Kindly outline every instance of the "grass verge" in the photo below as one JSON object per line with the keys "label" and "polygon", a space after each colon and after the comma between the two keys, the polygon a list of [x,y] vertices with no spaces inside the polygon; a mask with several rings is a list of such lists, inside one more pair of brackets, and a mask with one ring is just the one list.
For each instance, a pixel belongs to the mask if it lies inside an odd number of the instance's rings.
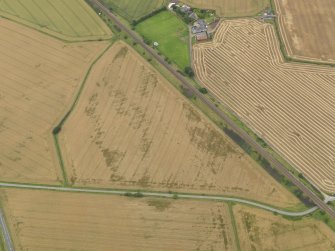
{"label": "grass verge", "polygon": [[235,239],[234,240],[236,246],[236,250],[239,251],[241,251],[241,249],[238,233],[235,219],[234,215],[233,210],[234,203],[228,202],[228,205],[230,217],[233,230]]}
{"label": "grass verge", "polygon": [[57,155],[61,169],[63,177],[63,183],[64,187],[69,185],[63,158],[62,155],[61,146],[60,148],[58,137],[62,130],[62,128],[64,124],[71,114],[75,108],[78,102],[86,83],[86,81],[93,67],[96,63],[105,53],[113,44],[116,40],[116,38],[114,38],[104,51],[94,60],[87,71],[76,95],[72,104],[67,112],[60,121],[54,128],[52,132],[55,146]]}

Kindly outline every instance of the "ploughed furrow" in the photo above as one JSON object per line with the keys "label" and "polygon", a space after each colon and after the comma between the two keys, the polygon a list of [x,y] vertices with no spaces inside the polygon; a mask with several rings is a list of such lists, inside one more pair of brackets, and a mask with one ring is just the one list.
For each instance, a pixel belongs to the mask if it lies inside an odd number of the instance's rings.
{"label": "ploughed furrow", "polygon": [[194,45],[194,59],[195,71],[200,81],[226,106],[236,114],[252,129],[288,161],[314,183],[327,192],[335,192],[335,120],[335,103],[333,98],[335,93],[335,70],[328,67],[317,66],[294,63],[285,63],[281,54],[275,32],[272,26],[253,19],[244,19],[242,20],[232,20],[223,22],[214,39],[215,43],[211,49],[209,43]]}

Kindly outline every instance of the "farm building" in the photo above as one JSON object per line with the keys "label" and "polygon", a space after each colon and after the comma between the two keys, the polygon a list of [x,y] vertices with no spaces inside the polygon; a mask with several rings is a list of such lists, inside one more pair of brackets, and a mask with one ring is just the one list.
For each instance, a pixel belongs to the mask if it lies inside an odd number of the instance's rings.
{"label": "farm building", "polygon": [[207,32],[207,27],[208,27],[206,23],[203,19],[200,19],[198,20],[193,24],[192,29],[192,33],[194,34],[203,32]]}
{"label": "farm building", "polygon": [[269,20],[274,18],[277,16],[271,11],[273,10],[269,9],[262,14],[262,19],[267,20]]}
{"label": "farm building", "polygon": [[206,31],[198,33],[196,35],[196,40],[199,41],[207,40],[208,39],[208,35]]}
{"label": "farm building", "polygon": [[186,13],[190,13],[191,11],[191,7],[186,5],[183,5],[180,9],[181,12]]}

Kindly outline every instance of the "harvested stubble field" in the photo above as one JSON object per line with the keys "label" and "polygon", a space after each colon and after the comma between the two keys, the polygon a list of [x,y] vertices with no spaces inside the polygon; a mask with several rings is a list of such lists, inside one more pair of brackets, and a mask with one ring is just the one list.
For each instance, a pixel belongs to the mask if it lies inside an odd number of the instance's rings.
{"label": "harvested stubble field", "polygon": [[135,0],[137,1],[131,0],[103,0],[104,3],[114,11],[121,16],[130,22],[134,20],[137,20],[164,6],[166,3],[167,5],[167,0]]}
{"label": "harvested stubble field", "polygon": [[297,59],[328,62],[335,63],[335,32],[334,28],[335,18],[335,5],[333,0],[316,0],[308,2],[308,4],[303,0],[274,0],[278,16],[279,30],[289,56]]}
{"label": "harvested stubble field", "polygon": [[110,38],[111,34],[110,30],[93,10],[86,4],[84,0],[58,0],[54,1],[50,0],[0,0],[0,16],[8,18],[37,29],[62,39],[75,41],[82,40],[93,40]]}
{"label": "harvested stubble field", "polygon": [[8,224],[17,250],[49,251],[58,250],[66,251],[135,250],[234,250],[234,236],[228,207],[222,203],[185,200],[138,198],[132,198],[117,196],[57,192],[44,191],[17,190],[1,190],[1,196]]}
{"label": "harvested stubble field", "polygon": [[184,0],[181,2],[184,2],[191,5],[191,6],[203,9],[209,9],[216,10],[216,14],[220,16],[229,17],[233,17],[252,16],[258,14],[262,10],[266,8],[269,4],[268,0]]}
{"label": "harvested stubble field", "polygon": [[107,46],[107,42],[99,42],[67,44],[38,32],[5,19],[0,18],[0,51],[1,55],[0,68],[1,79],[0,85],[0,176],[2,181],[55,183],[61,179],[59,164],[55,154],[55,149],[52,137],[52,129],[71,103],[73,96],[94,58]]}
{"label": "harvested stubble field", "polygon": [[281,186],[236,145],[202,115],[169,83],[164,79],[139,55],[124,43],[118,42],[103,56],[93,69],[87,80],[87,84],[76,109],[64,126],[60,138],[65,164],[69,178],[75,185],[102,186],[122,188],[141,188],[155,190],[169,190],[201,193],[226,194],[249,198],[281,206],[292,206],[298,203],[297,199]]}
{"label": "harvested stubble field", "polygon": [[335,88],[335,69],[311,65],[284,62],[273,26],[251,19],[224,21],[216,33],[213,42],[194,45],[194,63],[197,76],[200,80],[224,105],[228,107],[254,131],[269,143],[273,148],[321,189],[328,192],[335,192],[335,135],[334,131],[335,123],[335,104],[334,100]]}
{"label": "harvested stubble field", "polygon": [[277,216],[270,212],[250,207],[239,205],[235,205],[233,208],[241,250],[290,250],[313,251],[318,250],[322,251],[331,250],[335,250],[335,234],[327,225],[322,222],[309,217],[298,220],[289,220],[277,215]]}

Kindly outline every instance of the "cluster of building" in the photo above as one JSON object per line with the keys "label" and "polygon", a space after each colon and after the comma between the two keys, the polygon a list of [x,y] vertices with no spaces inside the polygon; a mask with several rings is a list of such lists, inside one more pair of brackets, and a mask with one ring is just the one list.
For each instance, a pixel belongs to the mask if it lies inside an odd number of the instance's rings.
{"label": "cluster of building", "polygon": [[269,8],[263,13],[261,18],[264,20],[273,20],[276,16],[273,12],[271,8]]}
{"label": "cluster of building", "polygon": [[184,4],[180,7],[179,2],[180,1],[176,0],[175,1],[171,1],[168,7],[171,11],[175,8],[179,8],[179,11],[187,15],[194,22],[191,29],[192,32],[195,36],[197,41],[201,41],[206,40],[209,38],[208,33],[208,26],[205,20],[201,19],[199,19],[197,15],[190,6]]}

